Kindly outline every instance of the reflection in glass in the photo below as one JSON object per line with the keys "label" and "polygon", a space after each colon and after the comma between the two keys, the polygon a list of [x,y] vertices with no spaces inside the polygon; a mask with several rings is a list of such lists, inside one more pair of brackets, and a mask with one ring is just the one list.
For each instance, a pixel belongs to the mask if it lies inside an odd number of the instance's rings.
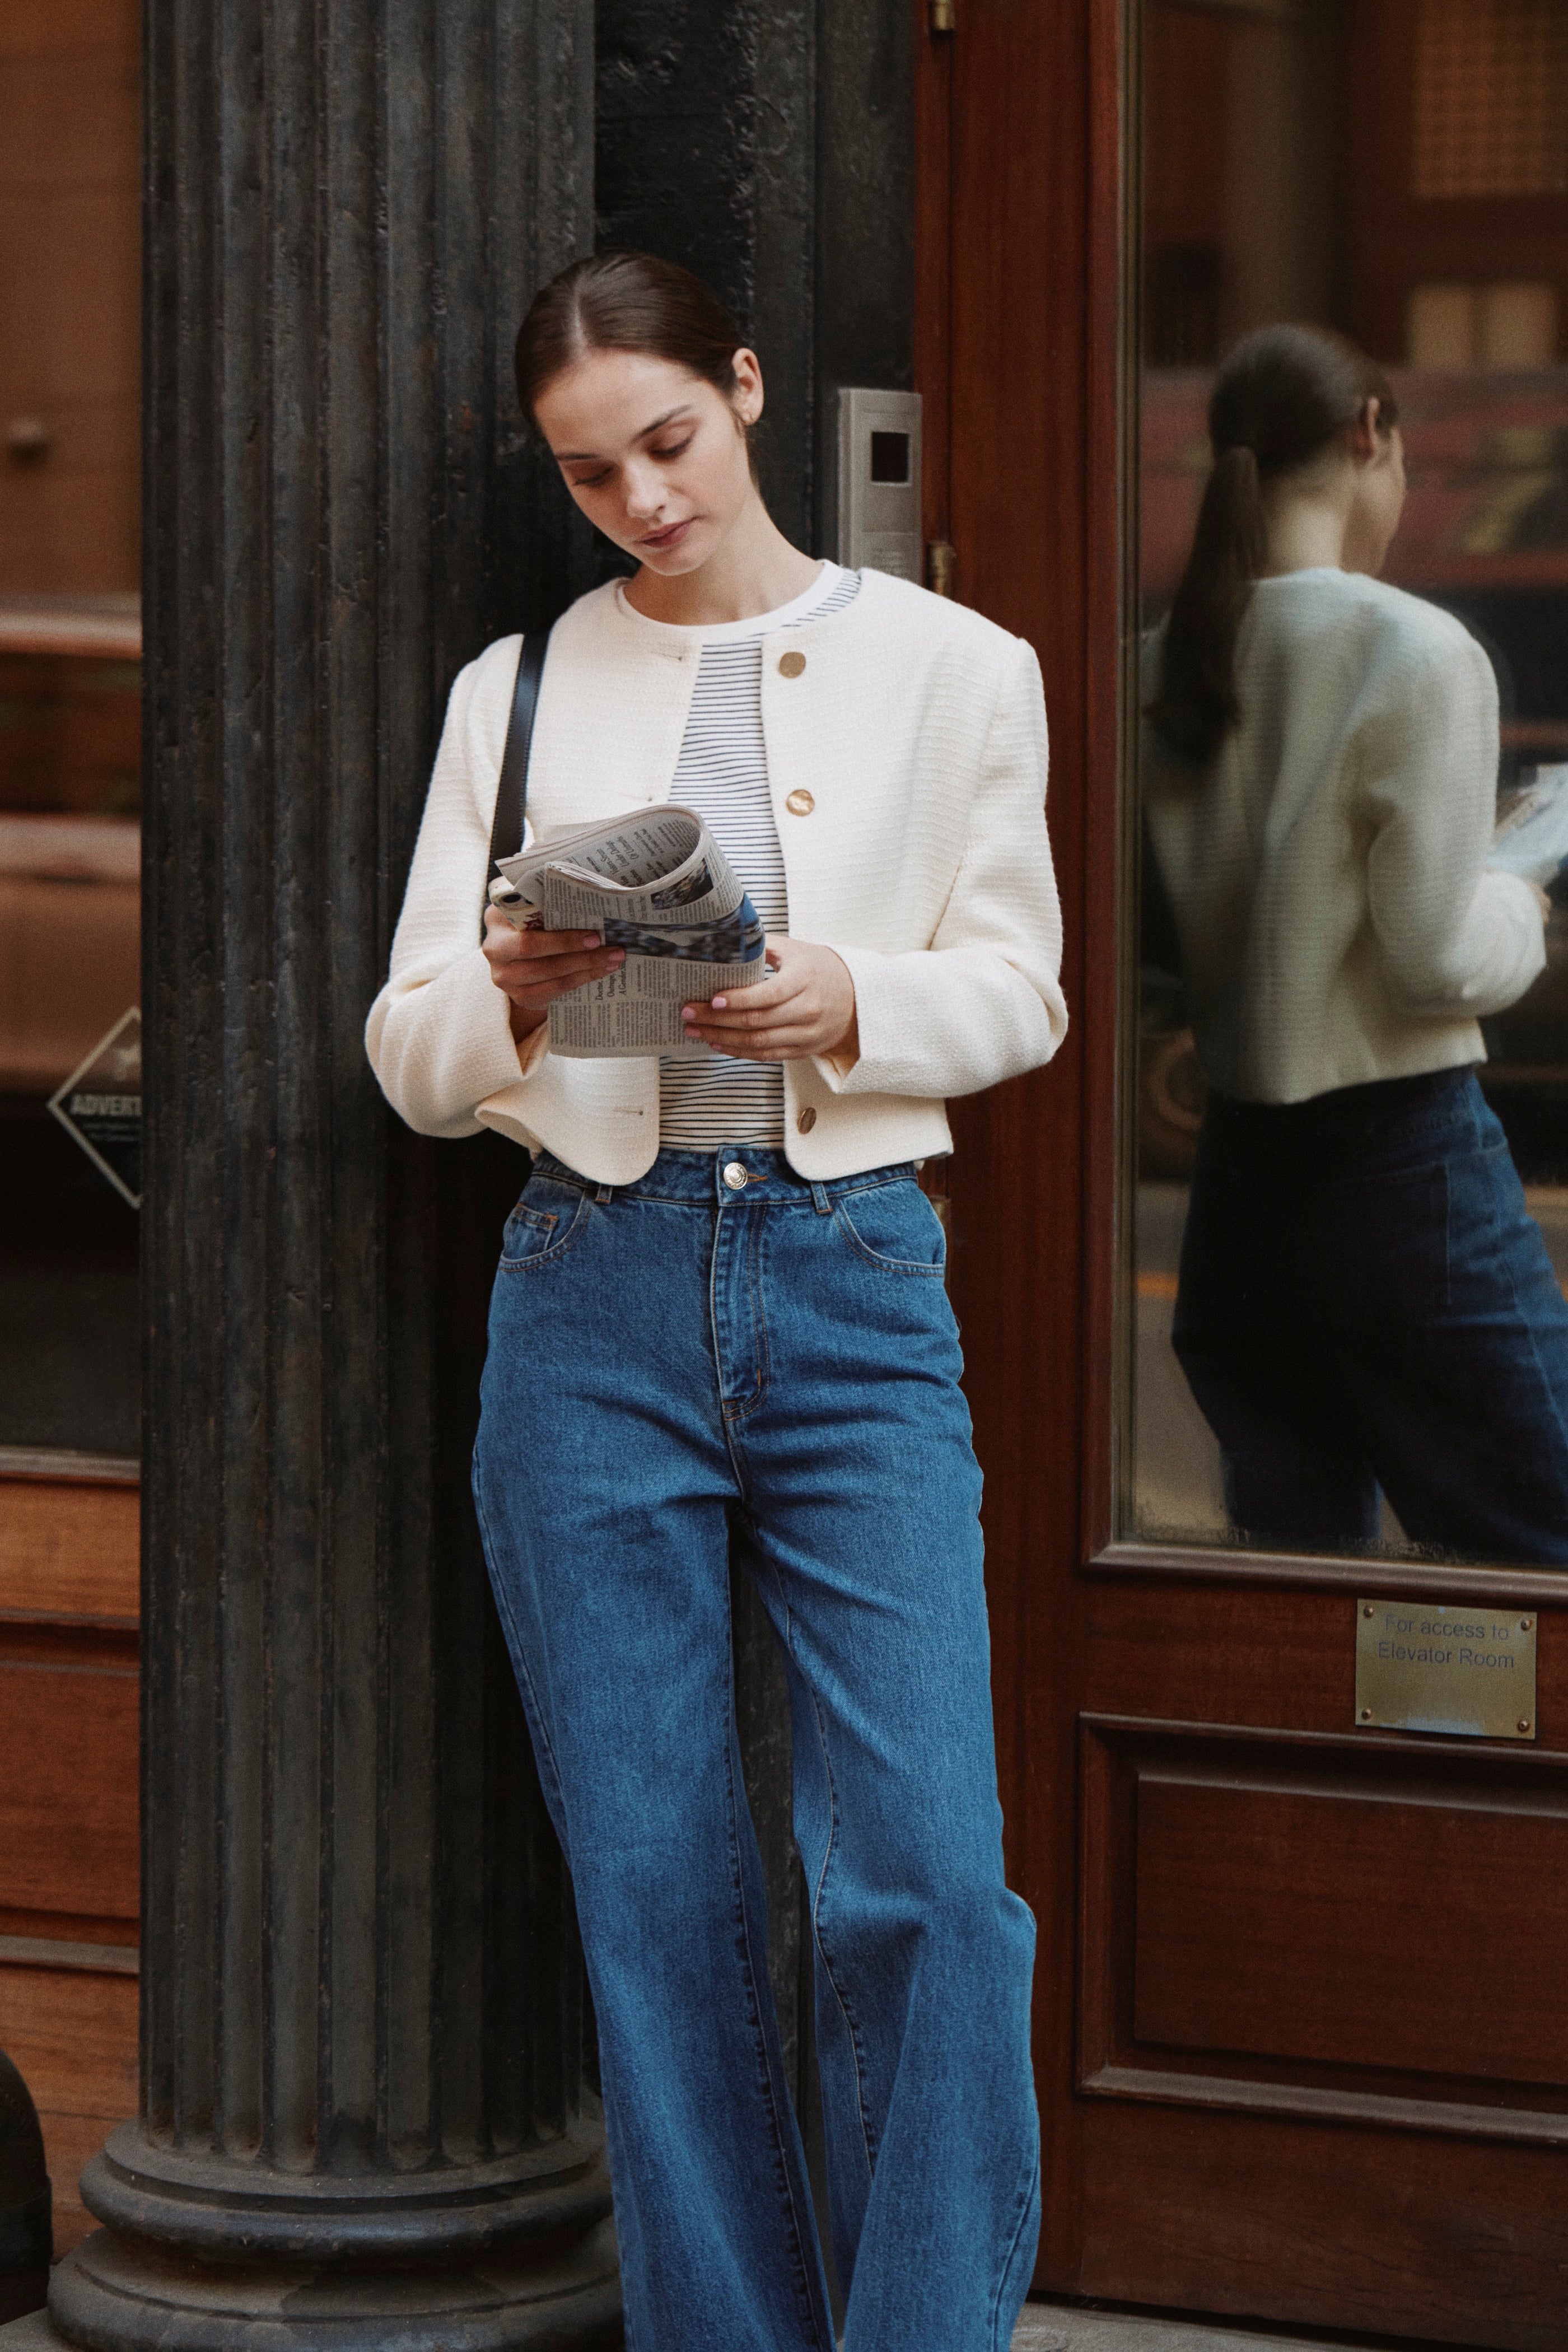
{"label": "reflection in glass", "polygon": [[[1568,11],[1526,0],[1203,7],[1155,0],[1146,8],[1142,488],[1143,862],[1131,1532],[1181,1540],[1568,1561],[1568,923],[1520,875],[1557,878],[1551,799],[1568,754],[1568,372],[1559,364],[1568,267]],[[1494,824],[1533,805],[1535,822],[1493,845]],[[1206,427],[1218,381],[1218,466]]]}

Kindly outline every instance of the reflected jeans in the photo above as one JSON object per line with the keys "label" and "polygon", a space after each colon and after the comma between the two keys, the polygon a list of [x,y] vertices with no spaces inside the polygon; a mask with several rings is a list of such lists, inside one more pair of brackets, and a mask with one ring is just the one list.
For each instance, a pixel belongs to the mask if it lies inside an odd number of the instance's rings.
{"label": "reflected jeans", "polygon": [[739,1549],[784,1647],[793,1720],[795,1833],[811,1902],[816,2026],[835,2253],[847,2296],[845,2352],[1004,2352],[1030,2278],[1038,2225],[1037,2126],[1028,2055],[1034,1921],[1004,1881],[975,1465],[937,1220],[906,1166],[810,1184],[776,1152],[745,1145],[716,1153],[665,1150],[644,1180],[612,1191],[543,1158],[508,1224],[494,1292],[474,1482],[489,1562],[551,1810],[571,1868],[598,2025],[613,2182],[632,2352],[834,2352],[823,2263],[767,1979],[765,1897],[740,1768],[731,1663],[730,1558]]}
{"label": "reflected jeans", "polygon": [[1377,1539],[1380,1486],[1413,1542],[1471,1559],[1568,1564],[1568,1309],[1504,1138],[1472,1072],[1458,1069],[1342,1089],[1289,1107],[1215,1100],[1205,1116],[1184,1244],[1173,1342],[1194,1393],[1221,1445],[1228,1513],[1237,1530],[1269,1546],[1328,1550],[1363,1547]]}

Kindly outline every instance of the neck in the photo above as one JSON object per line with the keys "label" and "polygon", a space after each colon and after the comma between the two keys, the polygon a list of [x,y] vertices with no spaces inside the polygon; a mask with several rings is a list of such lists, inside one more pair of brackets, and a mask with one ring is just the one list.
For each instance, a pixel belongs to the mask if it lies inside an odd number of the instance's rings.
{"label": "neck", "polygon": [[1308,568],[1344,568],[1348,514],[1339,501],[1330,498],[1288,496],[1272,502],[1265,494],[1265,508],[1268,533],[1268,559],[1265,576],[1278,576]]}
{"label": "neck", "polygon": [[718,549],[700,569],[681,575],[663,575],[645,566],[627,585],[626,594],[635,609],[647,618],[676,625],[713,626],[752,618],[787,604],[806,592],[821,571],[819,562],[796,550],[773,523],[753,485],[741,516]]}

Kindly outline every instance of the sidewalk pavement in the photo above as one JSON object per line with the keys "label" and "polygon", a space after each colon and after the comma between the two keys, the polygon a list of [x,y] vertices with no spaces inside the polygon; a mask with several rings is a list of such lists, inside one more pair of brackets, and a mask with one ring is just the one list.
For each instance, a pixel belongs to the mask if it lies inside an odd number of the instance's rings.
{"label": "sidewalk pavement", "polygon": [[1337,2347],[1315,2346],[1298,2336],[1283,2336],[1260,2334],[1244,2327],[1216,2326],[1193,2321],[1084,2311],[1053,2304],[1028,2303],[1013,2338],[1012,2352],[1337,2352]]}

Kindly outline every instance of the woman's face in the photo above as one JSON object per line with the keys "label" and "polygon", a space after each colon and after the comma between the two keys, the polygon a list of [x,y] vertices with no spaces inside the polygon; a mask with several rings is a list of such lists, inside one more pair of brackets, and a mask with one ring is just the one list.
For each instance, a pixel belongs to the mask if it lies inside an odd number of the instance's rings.
{"label": "woman's face", "polygon": [[754,493],[743,426],[755,422],[763,408],[761,370],[754,354],[743,349],[735,355],[737,390],[732,406],[713,386],[672,362],[639,352],[594,351],[550,382],[537,402],[536,418],[575,501],[598,530],[650,570],[670,578],[698,571],[722,544]]}

